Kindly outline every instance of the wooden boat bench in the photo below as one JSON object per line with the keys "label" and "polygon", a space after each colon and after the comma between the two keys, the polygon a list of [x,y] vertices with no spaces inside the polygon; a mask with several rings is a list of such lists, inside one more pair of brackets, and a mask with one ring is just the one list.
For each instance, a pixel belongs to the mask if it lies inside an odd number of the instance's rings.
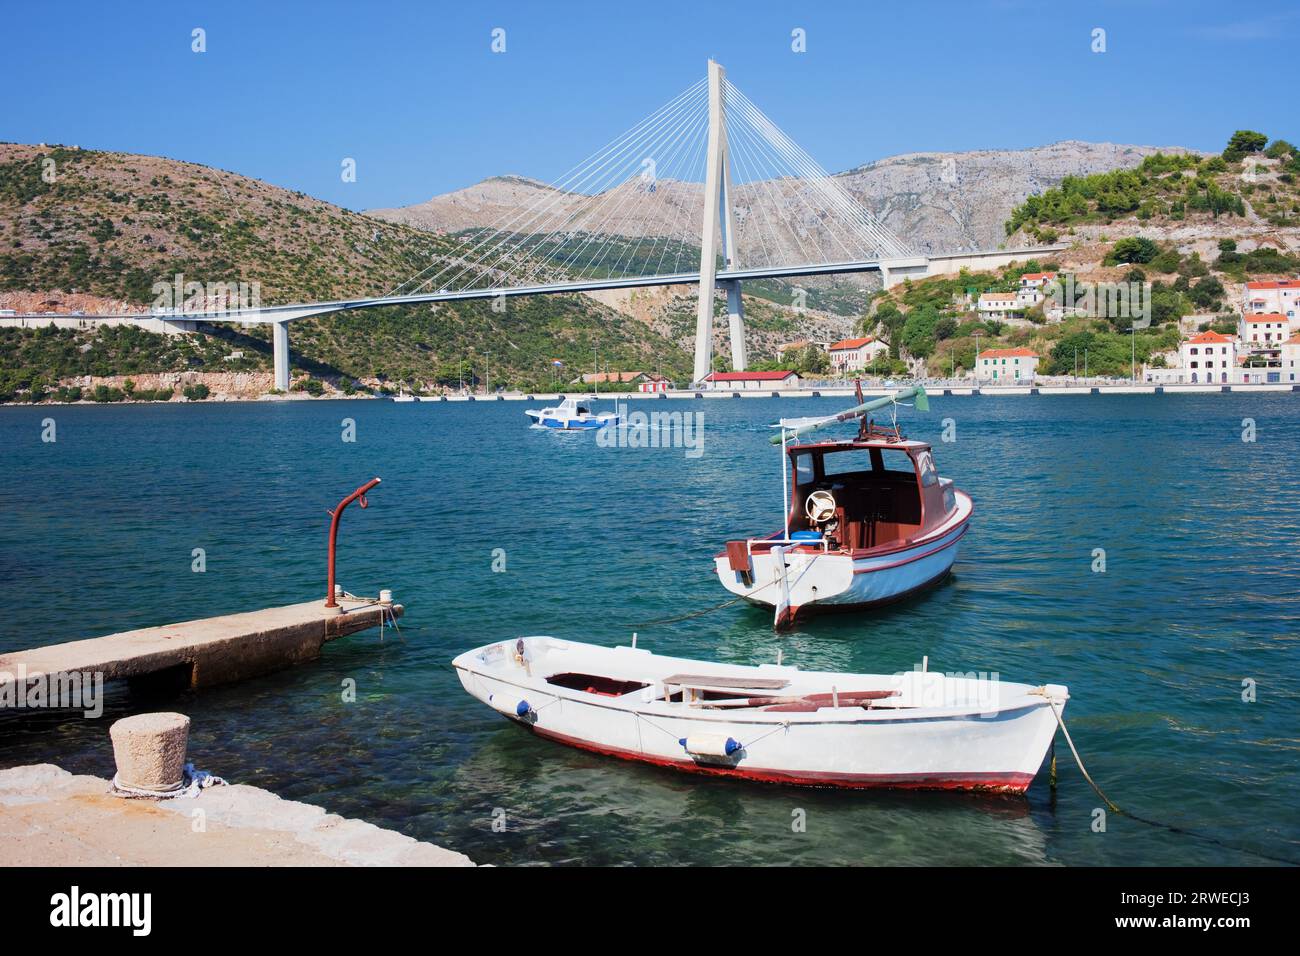
{"label": "wooden boat bench", "polygon": [[742,695],[736,692],[749,691],[770,691],[779,690],[790,685],[788,680],[776,678],[731,677],[716,675],[675,674],[663,679],[665,700],[670,699],[673,687],[680,687],[682,691],[682,701],[689,706],[698,706],[704,702],[704,694],[708,692]]}

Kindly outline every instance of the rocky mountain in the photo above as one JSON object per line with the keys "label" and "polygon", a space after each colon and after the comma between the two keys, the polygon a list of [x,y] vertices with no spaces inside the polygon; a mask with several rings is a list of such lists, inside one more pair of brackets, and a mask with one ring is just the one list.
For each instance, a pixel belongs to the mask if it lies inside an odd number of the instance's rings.
{"label": "rocky mountain", "polygon": [[[986,150],[952,153],[916,153],[889,157],[836,175],[839,182],[890,229],[919,250],[938,252],[975,248],[995,248],[1006,240],[1003,225],[1014,207],[1031,195],[1057,185],[1063,178],[1131,167],[1150,154],[1189,152],[1180,148],[1068,141],[1022,150]],[[593,197],[560,193],[535,180],[513,175],[492,178],[411,206],[368,211],[375,218],[443,233],[508,226],[533,231],[548,231],[580,217],[584,205],[593,205]],[[741,257],[764,241],[780,246],[765,252],[773,261],[795,261],[802,243],[817,242],[833,248],[836,238],[812,215],[793,182],[779,180],[745,184],[735,187]],[[697,183],[659,182],[653,203],[631,204],[618,194],[601,201],[605,210],[636,209],[636,215],[611,216],[610,230],[625,235],[659,236],[697,247],[703,188]],[[525,223],[515,217],[535,204],[545,204],[546,215]],[[642,187],[631,181],[610,192],[630,192]]]}

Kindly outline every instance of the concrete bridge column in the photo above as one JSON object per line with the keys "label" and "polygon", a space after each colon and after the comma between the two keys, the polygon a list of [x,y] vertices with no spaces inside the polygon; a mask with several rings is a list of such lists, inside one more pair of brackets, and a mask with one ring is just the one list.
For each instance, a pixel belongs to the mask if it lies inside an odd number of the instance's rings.
{"label": "concrete bridge column", "polygon": [[290,386],[290,365],[288,327],[287,321],[277,321],[272,324],[272,329],[274,368],[274,387],[280,391],[287,392]]}
{"label": "concrete bridge column", "polygon": [[747,356],[744,338],[743,305],[740,280],[731,280],[723,283],[727,293],[727,298],[733,371],[745,371],[747,367]]}

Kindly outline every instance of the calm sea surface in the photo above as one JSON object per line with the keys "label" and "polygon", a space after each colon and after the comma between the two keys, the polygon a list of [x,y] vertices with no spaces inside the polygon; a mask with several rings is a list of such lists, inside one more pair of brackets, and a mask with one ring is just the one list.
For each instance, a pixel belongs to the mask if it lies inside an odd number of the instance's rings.
{"label": "calm sea surface", "polygon": [[[925,596],[878,614],[815,619],[793,635],[775,636],[767,612],[737,606],[662,626],[645,623],[715,606],[728,598],[712,574],[710,555],[729,537],[772,531],[780,524],[780,471],[767,426],[779,416],[837,412],[844,399],[634,403],[633,409],[704,412],[704,455],[691,460],[679,449],[599,448],[593,436],[529,429],[520,403],[403,404],[375,401],[0,409],[0,572],[8,602],[0,622],[0,651],[308,599],[324,591],[327,508],[368,477],[383,477],[367,511],[350,508],[343,523],[339,580],[355,594],[391,587],[407,610],[400,637],[367,632],[328,645],[320,661],[260,679],[163,702],[192,716],[191,753],[202,768],[502,864],[1257,864],[1261,854],[1300,859],[1300,395],[1222,395],[933,399],[930,414],[903,411],[909,435],[934,442],[939,469],[975,498],[976,516],[951,580]],[[1212,837],[1218,844],[1111,816],[1104,834],[1092,830],[1099,803],[1061,744],[1056,794],[1041,775],[1026,797],[818,791],[709,780],[582,753],[528,736],[464,694],[447,662],[461,650],[511,636],[540,633],[613,645],[636,631],[651,651],[746,663],[784,659],[807,668],[893,673],[921,662],[941,671],[998,671],[1005,679],[1069,684],[1068,724],[1092,774],[1122,808]],[[101,721],[56,715],[0,720],[0,767],[48,760],[78,772],[111,774],[110,721],[145,705],[119,689]],[[207,573],[191,573],[192,548],[206,549]],[[57,420],[57,443],[40,441],[44,417]],[[356,419],[356,443],[341,442],[341,419]],[[954,419],[957,441],[940,443],[943,419]],[[356,703],[340,699],[346,678],[357,681]],[[1242,442],[1243,418],[1254,419],[1257,441]],[[1092,572],[1095,548],[1105,549],[1106,573]],[[495,548],[505,549],[507,571],[492,572]],[[806,832],[792,832],[794,810],[806,811]],[[1257,701],[1242,702],[1244,680],[1255,681]],[[506,832],[492,830],[496,809],[506,812]]]}

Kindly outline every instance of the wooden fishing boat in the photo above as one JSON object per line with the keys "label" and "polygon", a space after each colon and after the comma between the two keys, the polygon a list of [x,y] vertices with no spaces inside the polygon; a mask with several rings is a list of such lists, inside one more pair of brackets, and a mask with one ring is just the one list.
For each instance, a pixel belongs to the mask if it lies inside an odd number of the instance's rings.
{"label": "wooden fishing boat", "polygon": [[660,656],[634,646],[610,648],[540,636],[493,643],[459,655],[452,663],[466,691],[502,715],[539,736],[584,750],[685,771],[766,782],[825,787],[1025,791],[1043,765],[1069,694],[1063,685],[1034,686],[1000,681],[996,675],[946,675],[923,670],[887,675],[803,671],[788,665],[741,666]]}
{"label": "wooden fishing boat", "polygon": [[[731,540],[715,557],[716,574],[727,589],[750,603],[773,608],[775,626],[781,629],[814,612],[858,610],[897,601],[939,582],[950,572],[974,510],[971,498],[937,473],[930,444],[905,438],[896,424],[880,428],[866,416],[873,410],[914,398],[918,409],[928,409],[924,388],[916,387],[864,404],[858,387],[859,405],[836,416],[781,421],[782,435],[773,438],[783,449],[783,528],[764,537]],[[850,440],[799,442],[801,435],[853,418],[859,421],[858,434]]]}

